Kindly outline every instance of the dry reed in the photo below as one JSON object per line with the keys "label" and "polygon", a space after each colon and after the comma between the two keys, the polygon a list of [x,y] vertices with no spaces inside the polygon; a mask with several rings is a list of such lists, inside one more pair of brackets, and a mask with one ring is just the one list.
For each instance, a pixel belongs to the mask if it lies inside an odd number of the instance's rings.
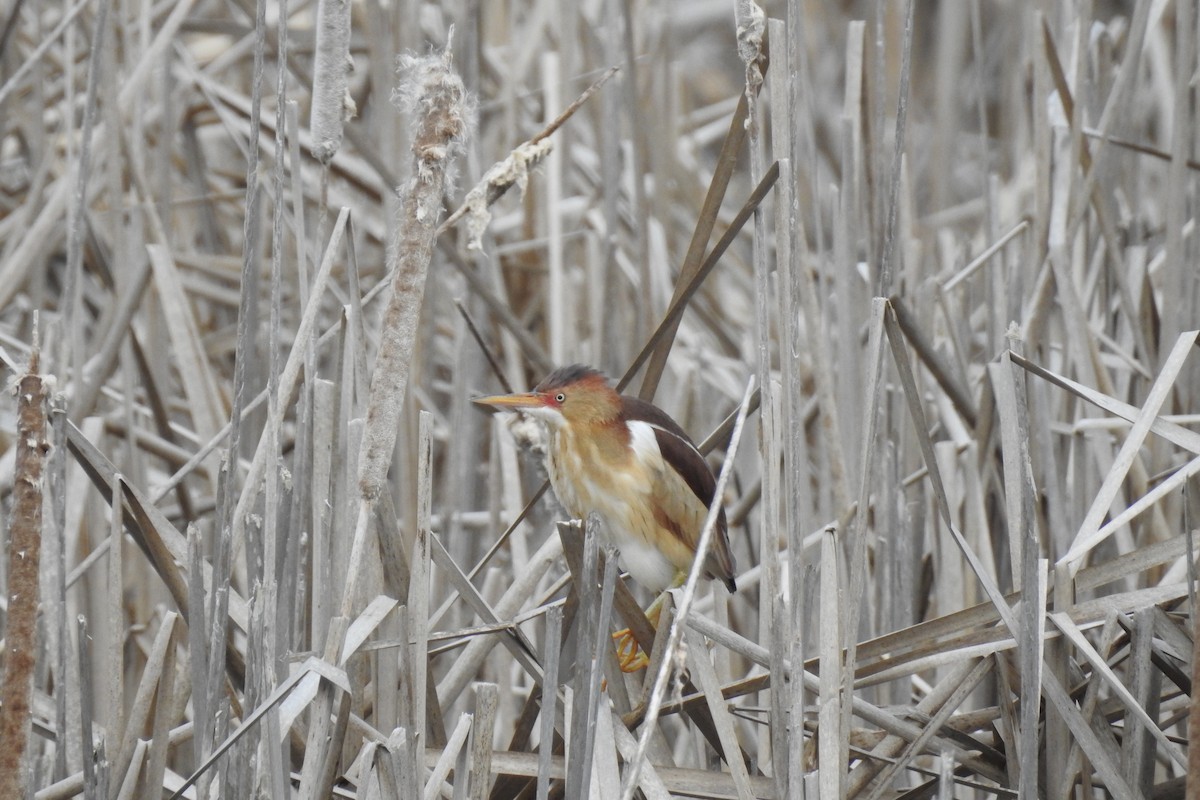
{"label": "dry reed", "polygon": [[[1196,578],[1200,284],[1196,272],[1196,3],[754,3],[440,3],[415,0],[187,0],[173,4],[11,3],[0,30],[0,357],[18,391],[0,423],[0,495],[4,504],[0,795],[18,797],[670,798],[1171,797],[1199,793]],[[529,386],[560,361],[590,362],[679,419],[719,470],[738,565],[738,593],[712,592],[693,575],[650,628],[641,590],[621,578],[596,520],[566,524],[538,466],[536,429],[478,413],[471,395]],[[646,674],[619,673],[608,635],[626,624],[651,658]]]}

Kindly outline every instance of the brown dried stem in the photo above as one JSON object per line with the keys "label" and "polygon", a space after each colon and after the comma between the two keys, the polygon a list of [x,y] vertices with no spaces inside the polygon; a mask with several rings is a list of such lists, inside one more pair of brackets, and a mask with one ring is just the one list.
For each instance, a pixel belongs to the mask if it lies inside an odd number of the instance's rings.
{"label": "brown dried stem", "polygon": [[24,797],[21,765],[31,728],[30,706],[36,657],[36,621],[39,599],[39,569],[43,506],[42,477],[48,446],[46,439],[46,388],[38,369],[38,350],[35,344],[27,373],[19,378],[16,388],[18,406],[16,460],[10,528],[5,666],[3,684],[0,688],[0,740],[5,744],[0,750],[0,797]]}

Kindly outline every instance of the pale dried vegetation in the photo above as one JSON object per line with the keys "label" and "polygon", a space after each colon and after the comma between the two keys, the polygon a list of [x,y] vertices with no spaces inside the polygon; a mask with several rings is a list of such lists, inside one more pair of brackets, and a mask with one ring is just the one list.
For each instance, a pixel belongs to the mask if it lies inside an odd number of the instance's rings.
{"label": "pale dried vegetation", "polygon": [[[1181,797],[1200,760],[1187,734],[1196,661],[1194,565],[1200,405],[1195,89],[1197,2],[776,1],[698,2],[326,0],[12,1],[0,26],[0,342],[11,395],[0,413],[4,564],[0,795],[7,797],[594,798]],[[656,635],[635,613],[651,598],[619,577],[593,526],[564,525],[524,430],[471,406],[472,395],[529,387],[554,364],[590,362],[675,415],[723,471],[740,590],[683,590],[668,607],[647,672],[621,675],[607,633],[629,623],[646,646]]]}

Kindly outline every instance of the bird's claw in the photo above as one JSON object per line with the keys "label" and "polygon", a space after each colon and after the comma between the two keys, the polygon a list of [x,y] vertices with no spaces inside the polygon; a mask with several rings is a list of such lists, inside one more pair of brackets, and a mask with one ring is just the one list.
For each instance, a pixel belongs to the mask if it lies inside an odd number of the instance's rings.
{"label": "bird's claw", "polygon": [[645,653],[641,651],[638,643],[630,629],[626,628],[612,635],[616,648],[618,664],[622,672],[627,673],[636,672],[648,666],[649,660]]}

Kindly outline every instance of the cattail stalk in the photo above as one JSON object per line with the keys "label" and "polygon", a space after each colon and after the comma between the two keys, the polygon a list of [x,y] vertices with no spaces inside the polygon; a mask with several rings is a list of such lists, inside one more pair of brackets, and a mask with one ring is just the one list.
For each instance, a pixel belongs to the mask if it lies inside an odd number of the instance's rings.
{"label": "cattail stalk", "polygon": [[0,695],[0,757],[0,797],[23,797],[21,764],[30,735],[32,718],[30,709],[36,649],[36,622],[39,597],[39,570],[43,503],[42,478],[48,447],[46,440],[46,385],[39,373],[39,351],[35,344],[27,373],[19,378],[16,388],[18,404],[16,458],[10,528],[5,666]]}
{"label": "cattail stalk", "polygon": [[350,559],[342,613],[350,614],[371,512],[385,482],[392,457],[415,345],[426,280],[436,235],[448,168],[466,129],[465,93],[462,80],[452,69],[449,43],[442,55],[408,60],[408,83],[401,87],[401,98],[410,100],[416,119],[412,142],[413,161],[410,181],[401,202],[398,243],[393,252],[391,295],[383,317],[379,349],[372,375],[359,466],[360,509]]}
{"label": "cattail stalk", "polygon": [[310,123],[313,157],[326,166],[341,148],[344,121],[355,116],[355,105],[347,91],[347,78],[353,64],[349,50],[351,29],[351,3],[347,0],[320,0],[318,6],[315,56]]}

